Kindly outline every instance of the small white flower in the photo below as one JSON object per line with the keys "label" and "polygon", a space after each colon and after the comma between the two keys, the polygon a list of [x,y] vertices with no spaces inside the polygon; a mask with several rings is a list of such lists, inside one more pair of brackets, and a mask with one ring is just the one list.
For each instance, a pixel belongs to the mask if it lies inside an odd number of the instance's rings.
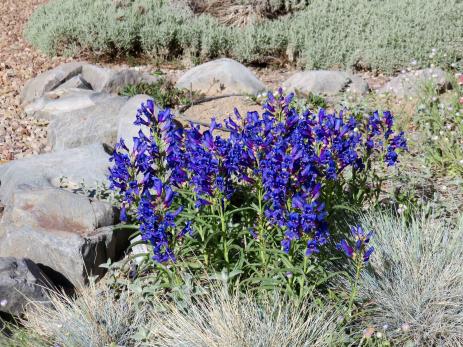
{"label": "small white flower", "polygon": [[415,59],[411,61],[411,65],[415,66],[416,64],[417,66],[417,59],[416,61]]}
{"label": "small white flower", "polygon": [[376,335],[377,338],[381,339],[383,335],[381,332],[377,332]]}
{"label": "small white flower", "polygon": [[445,132],[441,131],[438,133],[442,136],[445,134],[443,133]]}
{"label": "small white flower", "polygon": [[404,332],[408,332],[410,329],[410,325],[407,323],[403,323],[405,324],[402,324],[401,328]]}
{"label": "small white flower", "polygon": [[435,96],[433,96],[432,99],[433,102],[437,101],[437,97]]}
{"label": "small white flower", "polygon": [[5,299],[1,299],[3,300],[0,300],[0,307],[5,307],[8,303],[9,302]]}
{"label": "small white flower", "polygon": [[437,51],[437,49],[436,48],[432,48],[431,52],[435,54]]}
{"label": "small white flower", "polygon": [[435,65],[434,64],[430,64],[430,68],[435,68]]}
{"label": "small white flower", "polygon": [[463,159],[459,161],[460,165],[463,165]]}
{"label": "small white flower", "polygon": [[440,138],[436,135],[434,135],[432,138],[433,141],[436,141]]}
{"label": "small white flower", "polygon": [[383,326],[383,330],[387,330],[389,328],[388,324],[384,324]]}
{"label": "small white flower", "polygon": [[447,186],[445,185],[443,185],[442,188],[442,190],[445,190],[443,191],[447,190]]}
{"label": "small white flower", "polygon": [[360,130],[358,128],[354,128],[354,132],[358,132]]}
{"label": "small white flower", "polygon": [[401,73],[404,74],[407,72],[405,70],[401,70]]}

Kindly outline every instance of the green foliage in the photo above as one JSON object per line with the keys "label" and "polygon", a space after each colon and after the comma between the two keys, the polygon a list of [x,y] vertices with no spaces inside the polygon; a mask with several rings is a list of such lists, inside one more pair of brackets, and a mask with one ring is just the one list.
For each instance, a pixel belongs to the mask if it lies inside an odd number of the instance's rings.
{"label": "green foliage", "polygon": [[142,83],[134,85],[129,85],[125,87],[121,93],[121,95],[131,97],[140,94],[145,94],[151,96],[160,108],[172,108],[181,105],[189,105],[196,99],[198,99],[200,95],[194,91],[189,91],[185,89],[179,89],[175,87],[174,83],[164,78],[161,78],[155,83],[150,84],[146,83]]}
{"label": "green foliage", "polygon": [[[304,5],[305,9],[279,19],[269,20],[239,28],[223,25],[215,18],[206,14],[196,16],[191,10],[181,6],[172,7],[169,2],[158,0],[113,1],[109,0],[54,0],[35,11],[25,30],[25,36],[33,45],[50,55],[89,52],[95,55],[123,55],[144,54],[163,59],[183,56],[197,62],[222,56],[228,56],[247,63],[263,63],[279,59],[288,60],[307,68],[327,68],[335,66],[368,68],[390,72],[406,66],[414,59],[423,66],[432,61],[439,64],[447,64],[463,58],[461,37],[463,37],[463,2],[456,0],[415,0],[411,1],[391,0],[362,0],[334,1],[316,0]],[[429,56],[434,47],[440,53]],[[278,2],[272,8],[280,8],[282,3]]]}
{"label": "green foliage", "polygon": [[421,144],[423,146],[426,160],[435,169],[442,174],[461,177],[463,173],[463,105],[460,101],[463,96],[463,86],[458,85],[458,81],[452,80],[453,91],[442,96],[432,83],[426,85],[419,104],[417,108],[415,119],[419,129],[422,133]]}

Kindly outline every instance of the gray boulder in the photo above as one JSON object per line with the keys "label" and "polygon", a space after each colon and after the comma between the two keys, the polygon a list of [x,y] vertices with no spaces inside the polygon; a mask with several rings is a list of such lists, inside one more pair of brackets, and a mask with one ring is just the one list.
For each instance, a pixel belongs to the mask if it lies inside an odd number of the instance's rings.
{"label": "gray boulder", "polygon": [[39,228],[56,231],[62,231],[79,234],[84,234],[95,230],[102,227],[114,225],[116,222],[116,214],[113,208],[110,204],[93,199],[89,199],[87,196],[62,189],[52,187],[32,189],[20,189],[14,192],[9,203],[5,208],[1,222],[18,226],[27,226],[33,228]]}
{"label": "gray boulder", "polygon": [[59,89],[47,93],[24,108],[25,113],[29,116],[38,119],[51,120],[62,115],[92,107],[107,100],[110,96],[106,94],[84,89],[72,88],[67,89]]}
{"label": "gray boulder", "polygon": [[94,144],[86,146],[59,152],[48,153],[0,164],[0,202],[7,207],[16,190],[36,189],[50,187],[59,187],[62,177],[66,177],[69,184],[78,187],[80,182],[84,181],[86,186],[90,188],[107,181],[107,177],[109,162],[109,155],[101,144]]}
{"label": "gray boulder", "polygon": [[93,143],[102,143],[114,145],[116,139],[118,123],[118,114],[120,109],[128,99],[128,97],[122,97],[94,91],[75,88],[63,89],[59,88],[51,92],[49,92],[26,107],[25,111],[29,116],[40,119],[45,119],[50,121],[48,129],[48,141],[53,150],[62,150],[81,146]]}
{"label": "gray boulder", "polygon": [[[11,256],[28,258],[41,266],[54,282],[57,273],[75,285],[84,283],[89,275],[101,276],[105,271],[98,266],[110,259],[117,259],[128,246],[128,231],[116,231],[112,226],[118,222],[118,213],[110,204],[87,197],[87,192],[79,189],[81,181],[91,191],[98,183],[106,182],[109,163],[109,156],[100,143],[74,149],[35,156],[0,165],[0,202],[4,207],[0,224],[0,256]],[[66,176],[65,185],[60,180]]]}
{"label": "gray boulder", "polygon": [[305,94],[312,93],[322,95],[327,95],[332,96],[347,91],[356,94],[365,94],[369,92],[369,87],[367,82],[360,77],[344,71],[316,70],[298,72],[287,79],[283,84],[284,88],[289,91],[298,91]]}
{"label": "gray boulder", "polygon": [[28,259],[18,259],[11,257],[0,257],[0,312],[4,312],[13,315],[18,316],[23,313],[29,301],[40,302],[44,303],[48,301],[47,296],[47,291],[51,282],[35,263]]}
{"label": "gray boulder", "polygon": [[51,70],[47,71],[28,81],[22,91],[20,97],[20,102],[23,106],[28,104],[38,98],[44,95],[45,93],[54,89],[73,77],[81,73],[82,69],[82,63],[73,62],[71,63],[63,64]]}
{"label": "gray boulder", "polygon": [[389,93],[402,98],[409,97],[413,97],[418,96],[426,82],[430,82],[434,83],[438,90],[442,91],[446,89],[449,85],[445,72],[439,68],[429,68],[420,70],[412,71],[405,73],[393,78],[381,88],[378,91],[379,94]]}
{"label": "gray boulder", "polygon": [[103,68],[95,65],[85,64],[82,70],[82,76],[91,86],[93,90],[108,93],[118,93],[126,86],[130,84],[145,83],[155,83],[159,78],[133,69],[125,69],[117,71],[107,68]]}
{"label": "gray boulder", "polygon": [[243,65],[231,59],[225,58],[205,63],[195,67],[187,71],[178,81],[176,85],[179,88],[191,89],[202,93],[206,95],[231,94],[257,94],[265,89],[265,85],[247,68]]}
{"label": "gray boulder", "polygon": [[[144,127],[136,126],[133,124],[136,118],[137,111],[140,107],[142,103],[146,103],[147,100],[152,99],[150,96],[141,94],[134,96],[128,100],[120,110],[118,116],[119,121],[117,135],[117,141],[122,138],[125,142],[128,148],[131,149],[133,146],[133,137],[137,136],[140,129],[144,130],[145,134],[148,134],[148,130]],[[159,110],[156,108],[155,113]]]}
{"label": "gray boulder", "polygon": [[56,151],[78,147],[94,143],[102,143],[114,146],[118,129],[119,117],[119,112],[121,108],[127,101],[127,97],[112,96],[108,96],[97,100],[94,106],[75,110],[59,115],[53,117],[48,127],[48,141],[52,149]]}
{"label": "gray boulder", "polygon": [[68,80],[57,88],[54,90],[63,90],[75,88],[82,89],[91,89],[91,88],[90,84],[86,81],[85,81],[81,75],[78,75]]}
{"label": "gray boulder", "polygon": [[[67,280],[60,279],[59,282],[64,283],[71,282],[75,287],[86,283],[89,276],[101,276],[105,273],[105,269],[98,267],[109,259],[116,260],[128,246],[129,231],[115,230],[111,227],[106,227],[91,231],[81,232],[56,230],[27,226],[18,226],[1,223],[0,228],[0,256],[6,256],[27,257],[42,267],[50,277],[63,277]],[[54,279],[55,283],[59,281]]]}

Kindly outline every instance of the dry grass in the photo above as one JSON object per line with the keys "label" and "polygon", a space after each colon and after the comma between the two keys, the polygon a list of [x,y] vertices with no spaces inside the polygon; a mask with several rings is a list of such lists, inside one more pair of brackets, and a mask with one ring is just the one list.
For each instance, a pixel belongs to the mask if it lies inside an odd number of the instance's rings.
{"label": "dry grass", "polygon": [[361,287],[360,296],[366,301],[371,302],[374,308],[369,314],[370,321],[377,329],[387,325],[387,335],[400,345],[410,340],[417,346],[463,346],[463,268],[461,264],[463,257],[463,222],[453,228],[441,220],[423,214],[419,215],[408,224],[401,220],[387,215],[370,215],[365,218],[364,225],[376,232],[373,241],[376,249],[371,261],[374,272],[365,273]]}

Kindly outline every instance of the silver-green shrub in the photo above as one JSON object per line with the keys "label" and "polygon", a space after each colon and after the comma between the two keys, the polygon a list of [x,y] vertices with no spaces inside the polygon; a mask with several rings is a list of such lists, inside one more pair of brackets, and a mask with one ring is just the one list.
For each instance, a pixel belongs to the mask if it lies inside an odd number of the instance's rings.
{"label": "silver-green shrub", "polygon": [[[353,67],[380,70],[389,72],[406,66],[413,60],[417,60],[422,66],[430,63],[446,64],[463,58],[463,2],[456,0],[343,0],[313,0],[309,2],[285,1],[269,1],[271,10],[298,8],[293,14],[240,28],[221,25],[217,19],[205,14],[195,16],[189,7],[161,0],[79,0],[53,0],[37,9],[30,19],[25,31],[26,38],[35,46],[50,55],[63,54],[74,54],[84,51],[99,55],[137,54],[142,53],[163,59],[186,56],[197,62],[221,56],[228,56],[247,63],[259,63],[282,58],[287,59],[307,68]],[[430,56],[432,49],[436,49],[437,53]]]}
{"label": "silver-green shrub", "polygon": [[372,241],[375,247],[375,252],[371,259],[371,271],[365,272],[359,287],[360,297],[366,303],[370,303],[366,321],[399,345],[430,346],[463,346],[463,268],[461,264],[463,257],[463,219],[457,226],[447,225],[444,220],[423,214],[418,214],[410,223],[401,218],[378,214],[371,214],[364,219],[363,226],[375,232]]}

